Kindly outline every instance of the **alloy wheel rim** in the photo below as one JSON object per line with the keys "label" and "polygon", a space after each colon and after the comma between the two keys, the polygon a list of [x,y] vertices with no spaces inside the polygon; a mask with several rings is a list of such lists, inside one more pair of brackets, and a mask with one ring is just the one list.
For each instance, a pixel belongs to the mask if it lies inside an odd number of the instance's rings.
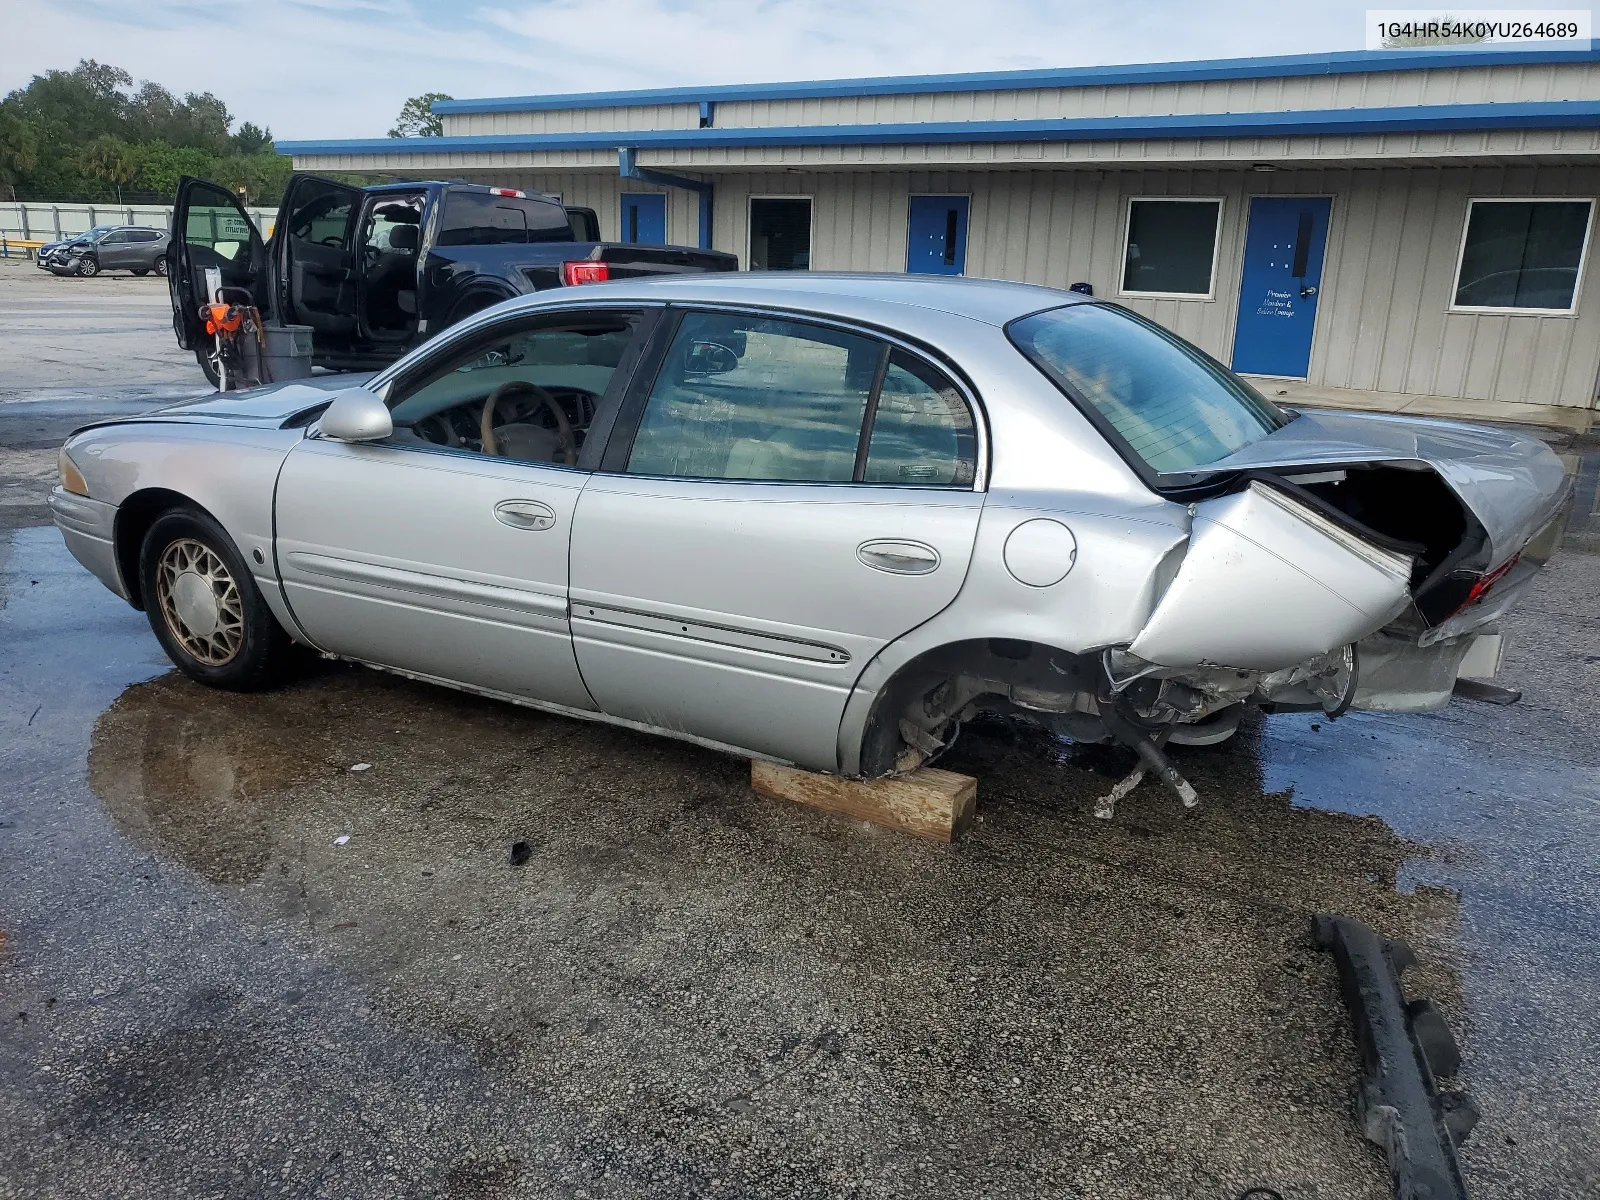
{"label": "alloy wheel rim", "polygon": [[157,565],[157,591],[162,614],[168,628],[187,653],[206,666],[222,666],[236,657],[245,642],[242,601],[236,581],[219,556],[209,547],[193,538],[173,541],[165,548]]}

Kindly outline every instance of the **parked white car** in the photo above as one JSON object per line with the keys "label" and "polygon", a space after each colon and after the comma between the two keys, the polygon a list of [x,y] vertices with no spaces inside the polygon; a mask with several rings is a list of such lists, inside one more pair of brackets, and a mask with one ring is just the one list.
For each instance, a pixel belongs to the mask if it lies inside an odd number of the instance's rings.
{"label": "parked white car", "polygon": [[929,277],[740,274],[626,282],[520,297],[473,317],[368,380],[334,376],[208,398],[78,431],[66,444],[51,509],[71,551],[115,593],[144,608],[170,658],[197,681],[238,690],[270,683],[291,638],[333,656],[571,716],[598,719],[829,772],[872,777],[932,760],[978,711],[1013,712],[1073,738],[1124,741],[1188,799],[1160,744],[1222,740],[1247,706],[1421,710],[1446,704],[1460,672],[1494,674],[1499,619],[1557,543],[1569,489],[1557,458],[1539,441],[1508,432],[1391,416],[1283,410],[1184,340],[1117,306],[1042,287]]}

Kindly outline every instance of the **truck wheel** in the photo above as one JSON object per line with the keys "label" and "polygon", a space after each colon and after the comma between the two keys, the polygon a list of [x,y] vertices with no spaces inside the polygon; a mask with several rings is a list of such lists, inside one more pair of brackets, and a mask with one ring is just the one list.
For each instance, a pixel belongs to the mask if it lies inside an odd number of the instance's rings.
{"label": "truck wheel", "polygon": [[266,604],[244,560],[221,525],[203,511],[178,507],[157,518],[145,535],[140,556],[141,585],[150,626],[171,660],[191,678],[213,687],[238,691],[262,690],[277,681],[292,643]]}
{"label": "truck wheel", "polygon": [[213,388],[220,389],[221,385],[221,375],[216,361],[210,348],[206,347],[196,347],[194,352],[196,359],[206,378]]}

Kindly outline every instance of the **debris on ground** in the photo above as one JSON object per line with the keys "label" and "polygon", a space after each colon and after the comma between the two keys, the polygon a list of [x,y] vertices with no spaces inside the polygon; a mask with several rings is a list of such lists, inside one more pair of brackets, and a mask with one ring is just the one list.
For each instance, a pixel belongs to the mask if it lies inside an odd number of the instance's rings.
{"label": "debris on ground", "polygon": [[1441,1089],[1437,1079],[1455,1075],[1461,1066],[1460,1050],[1437,1008],[1426,998],[1406,1003],[1400,976],[1417,958],[1405,941],[1384,938],[1369,926],[1347,917],[1324,915],[1314,918],[1312,933],[1317,945],[1333,955],[1341,980],[1344,1000],[1351,1014],[1364,1069],[1356,1107],[1365,1137],[1384,1151],[1398,1200],[1468,1200],[1455,1151],[1478,1122],[1478,1108],[1463,1092]]}
{"label": "debris on ground", "polygon": [[509,864],[513,866],[522,866],[531,859],[531,847],[527,841],[517,841],[511,845],[508,857]]}

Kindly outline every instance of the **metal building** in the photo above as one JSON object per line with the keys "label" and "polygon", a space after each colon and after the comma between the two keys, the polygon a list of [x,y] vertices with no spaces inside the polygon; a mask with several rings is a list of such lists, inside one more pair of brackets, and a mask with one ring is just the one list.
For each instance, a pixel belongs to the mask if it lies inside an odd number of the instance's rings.
{"label": "metal building", "polygon": [[279,143],[301,170],[387,172],[403,178],[457,177],[549,192],[599,213],[603,238],[710,245],[735,252],[749,269],[931,271],[1088,287],[1153,317],[1245,372],[1330,387],[1473,401],[1595,407],[1600,373],[1600,277],[1588,268],[1600,179],[1600,51],[1429,50],[448,101],[437,105],[444,137]]}

